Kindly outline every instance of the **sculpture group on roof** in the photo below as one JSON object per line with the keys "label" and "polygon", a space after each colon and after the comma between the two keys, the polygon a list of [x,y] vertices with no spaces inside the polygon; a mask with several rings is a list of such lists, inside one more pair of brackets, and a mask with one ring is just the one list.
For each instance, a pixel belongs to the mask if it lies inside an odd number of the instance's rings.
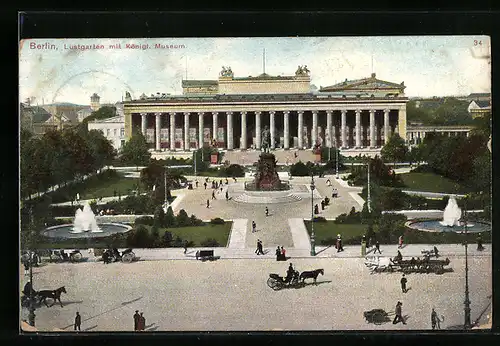
{"label": "sculpture group on roof", "polygon": [[220,73],[220,76],[225,77],[233,77],[233,73],[231,69],[231,67],[228,67],[222,66],[222,69]]}
{"label": "sculpture group on roof", "polygon": [[295,73],[296,76],[307,75],[309,75],[310,71],[307,67],[307,65],[299,65],[297,71]]}

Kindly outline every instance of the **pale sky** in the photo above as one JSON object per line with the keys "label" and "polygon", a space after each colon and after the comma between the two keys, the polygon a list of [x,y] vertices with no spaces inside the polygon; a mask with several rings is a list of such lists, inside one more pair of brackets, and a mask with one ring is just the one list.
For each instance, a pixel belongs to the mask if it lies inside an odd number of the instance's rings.
{"label": "pale sky", "polygon": [[[93,92],[101,95],[101,103],[120,101],[127,90],[135,99],[142,94],[163,93],[182,94],[181,80],[186,78],[186,64],[188,79],[217,79],[222,66],[230,66],[235,77],[257,76],[263,72],[263,48],[266,52],[265,72],[271,75],[294,75],[298,65],[306,65],[311,72],[311,83],[318,87],[331,85],[342,81],[369,77],[373,70],[379,79],[407,85],[406,95],[410,97],[423,97],[457,95],[467,95],[474,92],[491,92],[490,39],[486,36],[395,36],[391,37],[297,37],[275,38],[184,38],[134,39],[44,39],[24,40],[20,46],[19,84],[21,102],[28,97],[35,97],[37,103],[68,102],[87,105]],[[78,45],[104,44],[104,49],[75,50],[68,47]],[[126,49],[124,45],[133,43],[141,45],[149,44],[149,49]],[[179,45],[185,47],[168,49],[154,48],[154,44]],[[32,46],[54,44],[56,49],[39,49]],[[122,49],[110,49],[108,45],[120,43]]]}

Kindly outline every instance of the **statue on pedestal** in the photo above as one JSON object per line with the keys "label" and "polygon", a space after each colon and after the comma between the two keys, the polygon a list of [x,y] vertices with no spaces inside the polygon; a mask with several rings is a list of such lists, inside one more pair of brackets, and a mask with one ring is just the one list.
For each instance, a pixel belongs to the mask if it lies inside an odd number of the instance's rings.
{"label": "statue on pedestal", "polygon": [[266,125],[263,130],[262,132],[261,149],[265,152],[269,152],[269,148],[271,141],[270,132]]}

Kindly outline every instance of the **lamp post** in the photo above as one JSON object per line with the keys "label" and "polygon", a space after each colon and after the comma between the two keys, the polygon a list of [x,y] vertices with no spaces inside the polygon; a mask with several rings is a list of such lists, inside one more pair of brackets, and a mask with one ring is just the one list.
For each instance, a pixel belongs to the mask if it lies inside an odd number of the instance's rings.
{"label": "lamp post", "polygon": [[368,212],[371,213],[371,202],[370,185],[370,159],[368,159],[367,170],[367,202]]}
{"label": "lamp post", "polygon": [[30,209],[30,226],[29,233],[30,231],[29,246],[29,276],[31,287],[30,293],[30,297],[29,320],[29,324],[34,327],[35,325],[35,311],[33,291],[33,273],[32,269],[33,265],[33,253],[32,249],[33,245],[33,223],[32,206]]}
{"label": "lamp post", "polygon": [[471,329],[470,301],[469,296],[468,273],[468,253],[467,230],[467,210],[465,205],[464,210],[464,214],[463,221],[465,236],[465,289],[464,312],[464,329]]}
{"label": "lamp post", "polygon": [[168,208],[167,191],[167,166],[165,166],[164,177],[164,210],[166,214]]}
{"label": "lamp post", "polygon": [[335,142],[336,158],[336,177],[338,180],[339,176],[339,162],[338,153],[337,140],[335,136]]}
{"label": "lamp post", "polygon": [[314,179],[314,173],[312,173],[311,178],[311,186],[310,184],[311,192],[311,238],[310,236],[311,248],[310,255],[314,256],[316,255],[315,248],[315,244],[314,223],[314,204],[313,193],[315,188]]}

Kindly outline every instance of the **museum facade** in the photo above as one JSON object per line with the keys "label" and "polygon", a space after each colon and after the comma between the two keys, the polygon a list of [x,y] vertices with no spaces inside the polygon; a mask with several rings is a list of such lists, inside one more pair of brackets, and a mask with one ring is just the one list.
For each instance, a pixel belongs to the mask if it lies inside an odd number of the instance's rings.
{"label": "museum facade", "polygon": [[392,133],[397,132],[402,138],[406,138],[406,104],[408,100],[404,93],[405,85],[377,79],[374,73],[368,78],[347,81],[315,90],[311,85],[310,73],[307,67],[299,66],[294,76],[271,76],[265,73],[254,77],[235,77],[230,68],[223,68],[217,80],[182,80],[183,95],[158,94],[149,96],[141,95],[139,99],[132,99],[128,91],[124,103],[125,136],[128,140],[135,131],[142,131],[150,147],[157,151],[180,151],[193,150],[204,145],[213,145],[225,150],[261,149],[261,132],[267,127],[271,137],[271,149],[310,149],[316,144],[329,147],[339,147],[343,150],[376,150],[381,148]]}

